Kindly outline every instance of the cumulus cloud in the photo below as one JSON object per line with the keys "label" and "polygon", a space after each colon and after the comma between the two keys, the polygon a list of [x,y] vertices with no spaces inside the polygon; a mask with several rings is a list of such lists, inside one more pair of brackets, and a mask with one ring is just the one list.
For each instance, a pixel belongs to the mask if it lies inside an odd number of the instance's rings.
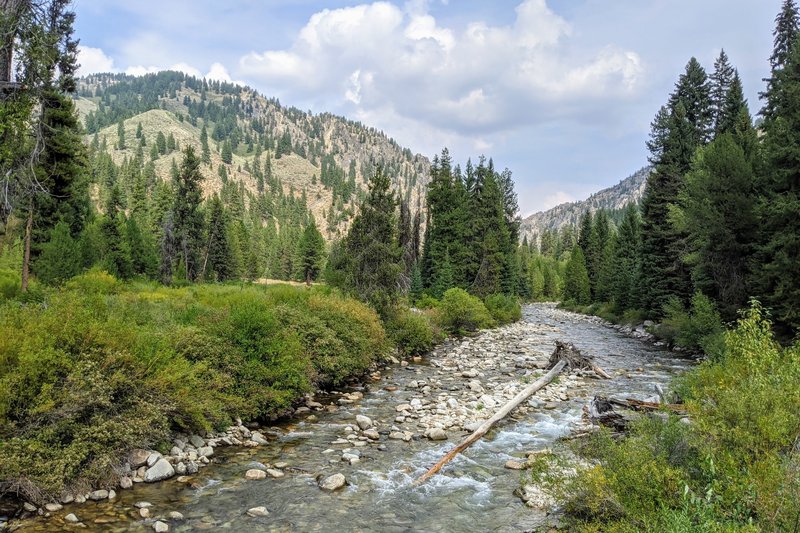
{"label": "cumulus cloud", "polygon": [[102,49],[80,45],[78,47],[78,62],[81,66],[78,70],[78,75],[82,76],[94,73],[107,72],[116,72],[113,59],[105,54]]}
{"label": "cumulus cloud", "polygon": [[585,53],[571,45],[572,26],[548,7],[546,0],[525,0],[517,6],[513,23],[498,27],[479,21],[459,27],[445,27],[428,12],[428,1],[411,0],[402,8],[384,1],[338,9],[326,9],[312,15],[288,48],[249,53],[240,59],[238,72],[262,85],[297,99],[320,99],[320,95],[365,114],[390,105],[394,114],[442,129],[478,137],[533,122],[580,116],[591,105],[624,100],[638,89],[643,67],[637,53],[610,45],[601,50]]}

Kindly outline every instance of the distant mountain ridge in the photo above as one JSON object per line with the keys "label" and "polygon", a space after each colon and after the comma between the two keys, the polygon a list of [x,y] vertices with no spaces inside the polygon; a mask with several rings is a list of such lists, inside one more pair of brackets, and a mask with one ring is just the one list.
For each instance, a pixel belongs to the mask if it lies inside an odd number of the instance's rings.
{"label": "distant mountain ridge", "polygon": [[601,209],[613,211],[620,211],[632,203],[639,203],[644,195],[647,179],[653,167],[648,166],[639,170],[616,185],[602,190],[589,196],[586,200],[561,204],[546,211],[534,213],[523,220],[521,227],[520,238],[527,237],[530,242],[536,242],[544,230],[558,231],[565,226],[577,226],[581,216],[587,210],[593,213]]}
{"label": "distant mountain ridge", "polygon": [[[177,146],[152,159],[157,179],[168,180],[174,162],[180,163],[181,149],[192,145],[198,155],[203,152],[202,132],[205,127],[210,155],[208,164],[202,166],[204,197],[220,192],[225,184],[239,186],[247,199],[264,193],[273,204],[292,197],[306,206],[327,238],[336,238],[344,234],[367,190],[368,180],[379,165],[390,178],[394,188],[414,211],[424,206],[430,163],[427,158],[401,146],[382,131],[330,113],[314,114],[282,105],[276,98],[269,98],[248,87],[196,78],[179,72],[165,71],[141,76],[118,74],[95,74],[80,79],[76,104],[87,131],[87,143],[96,138],[118,166],[142,156],[138,141],[144,136],[144,162],[149,162],[152,145],[161,133]],[[134,182],[123,177],[120,187],[131,189]],[[124,131],[124,142],[120,148],[120,131]],[[231,150],[226,163],[226,144]]]}

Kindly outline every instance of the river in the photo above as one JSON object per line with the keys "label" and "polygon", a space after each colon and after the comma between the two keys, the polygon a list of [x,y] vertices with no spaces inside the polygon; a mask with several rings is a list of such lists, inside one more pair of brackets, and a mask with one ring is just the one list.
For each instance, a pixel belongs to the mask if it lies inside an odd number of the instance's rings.
{"label": "river", "polygon": [[[319,411],[269,429],[270,444],[254,448],[228,447],[215,450],[214,463],[189,480],[134,485],[133,489],[120,491],[116,500],[67,505],[50,518],[37,518],[20,523],[20,532],[74,531],[77,527],[62,520],[72,512],[85,524],[84,531],[153,531],[154,519],[142,519],[133,503],[149,501],[152,517],[166,517],[171,510],[182,513],[184,520],[165,520],[172,531],[224,530],[233,531],[360,531],[401,532],[518,531],[531,529],[541,522],[544,513],[526,507],[513,493],[523,474],[503,467],[507,460],[524,458],[526,453],[544,448],[582,424],[582,408],[594,394],[651,397],[656,383],[664,384],[692,363],[673,353],[622,334],[594,319],[562,311],[549,304],[525,305],[521,323],[483,333],[471,339],[448,341],[419,363],[385,369],[380,378],[359,389],[365,396],[351,403],[336,395],[317,399],[320,403],[337,405],[335,412]],[[412,482],[468,433],[458,427],[447,428],[447,441],[432,441],[422,436],[417,413],[398,423],[398,406],[416,399],[433,417],[447,414],[446,402],[464,412],[485,409],[490,414],[493,393],[499,402],[540,373],[558,338],[573,343],[615,377],[610,381],[566,376],[538,394],[523,410],[506,420],[422,487],[412,487]],[[354,420],[357,413],[370,417],[381,434],[380,441],[352,438],[343,444],[343,437],[360,434]],[[245,470],[284,462],[282,479],[244,480]],[[336,492],[323,492],[318,486],[318,478],[335,473],[344,473],[349,486]],[[410,442],[388,438],[389,431],[415,433]],[[256,518],[246,515],[247,509],[264,506],[270,515]],[[361,456],[354,464],[342,460],[343,452]]]}

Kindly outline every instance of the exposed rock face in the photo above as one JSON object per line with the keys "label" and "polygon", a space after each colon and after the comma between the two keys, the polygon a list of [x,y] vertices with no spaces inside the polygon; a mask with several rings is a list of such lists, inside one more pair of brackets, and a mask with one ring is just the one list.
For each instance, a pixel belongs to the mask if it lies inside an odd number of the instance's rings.
{"label": "exposed rock face", "polygon": [[643,196],[647,179],[652,169],[646,166],[614,186],[602,190],[592,195],[586,200],[562,204],[546,211],[533,214],[523,220],[520,230],[520,239],[527,237],[529,242],[536,244],[538,239],[545,230],[557,231],[566,226],[577,226],[583,213],[588,210],[593,213],[599,209],[618,210],[624,209],[628,204],[640,202]]}

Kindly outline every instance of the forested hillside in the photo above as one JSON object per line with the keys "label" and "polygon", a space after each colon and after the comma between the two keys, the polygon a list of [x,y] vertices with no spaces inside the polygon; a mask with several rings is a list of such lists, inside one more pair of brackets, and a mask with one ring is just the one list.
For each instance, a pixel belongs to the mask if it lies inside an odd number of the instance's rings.
{"label": "forested hillside", "polygon": [[616,185],[602,190],[589,196],[586,200],[562,204],[545,211],[535,213],[523,219],[521,226],[521,236],[527,238],[530,243],[539,243],[543,235],[547,231],[557,234],[567,227],[577,227],[583,214],[588,211],[593,213],[601,209],[608,211],[614,220],[619,220],[625,207],[631,203],[638,204],[643,196],[648,176],[652,169],[648,166],[639,170]]}
{"label": "forested hillside", "polygon": [[[265,97],[250,88],[222,82],[195,78],[179,72],[166,71],[138,77],[106,74],[96,75],[78,80],[77,106],[86,127],[88,141],[96,151],[108,154],[117,168],[112,169],[106,161],[99,162],[97,185],[100,200],[108,193],[107,184],[117,179],[124,198],[137,196],[137,192],[152,196],[151,182],[168,179],[181,147],[192,146],[202,155],[203,195],[208,197],[215,193],[221,194],[227,205],[238,195],[247,207],[256,202],[279,226],[285,217],[280,211],[284,204],[299,201],[314,215],[326,237],[338,237],[345,231],[357,205],[364,197],[367,182],[377,166],[381,166],[402,198],[417,208],[422,199],[430,165],[425,157],[412,154],[383,133],[359,123],[326,113],[316,115],[295,108],[282,106],[278,100]],[[144,177],[145,191],[135,190],[140,173]]]}

